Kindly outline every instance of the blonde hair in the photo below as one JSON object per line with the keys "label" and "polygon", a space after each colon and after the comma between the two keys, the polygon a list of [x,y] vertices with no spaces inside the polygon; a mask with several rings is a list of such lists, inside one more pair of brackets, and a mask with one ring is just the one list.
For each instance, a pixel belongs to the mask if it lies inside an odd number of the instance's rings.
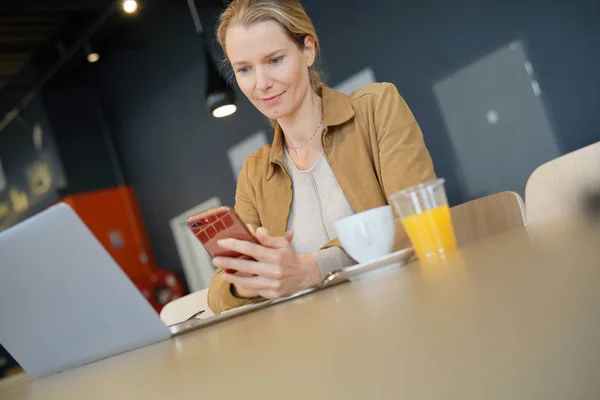
{"label": "blonde hair", "polygon": [[230,26],[237,24],[248,27],[255,24],[268,21],[275,21],[280,25],[291,40],[303,50],[305,37],[309,35],[314,37],[316,54],[314,63],[309,69],[310,84],[317,94],[321,96],[321,89],[324,84],[322,78],[319,66],[319,60],[320,46],[314,25],[298,0],[233,0],[221,14],[219,18],[219,22],[216,33],[216,37],[226,57],[227,53],[225,42],[227,31]]}

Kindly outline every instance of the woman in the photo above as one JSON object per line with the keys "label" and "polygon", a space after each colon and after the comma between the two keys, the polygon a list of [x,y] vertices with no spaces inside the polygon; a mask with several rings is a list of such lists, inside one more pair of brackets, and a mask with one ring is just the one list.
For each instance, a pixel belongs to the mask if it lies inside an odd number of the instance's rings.
{"label": "woman", "polygon": [[[387,204],[388,195],[406,187],[435,178],[433,166],[416,121],[394,85],[386,83],[369,85],[348,96],[322,85],[316,66],[319,54],[319,43],[314,26],[297,0],[233,0],[221,15],[216,36],[231,66],[240,89],[258,110],[271,120],[275,128],[274,141],[248,157],[238,179],[235,210],[254,231],[259,244],[227,239],[220,246],[251,256],[256,261],[216,258],[212,261],[218,269],[212,280],[208,296],[209,306],[216,313],[252,302],[284,296],[316,285],[331,271],[354,263],[335,238],[334,222],[348,216]],[[400,222],[396,220],[396,249],[407,247],[408,241]],[[236,269],[236,274],[225,273],[223,269]]]}

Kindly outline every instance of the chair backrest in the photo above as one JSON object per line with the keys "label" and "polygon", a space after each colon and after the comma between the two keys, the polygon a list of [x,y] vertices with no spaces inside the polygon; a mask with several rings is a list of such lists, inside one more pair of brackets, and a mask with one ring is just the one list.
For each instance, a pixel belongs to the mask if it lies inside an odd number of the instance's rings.
{"label": "chair backrest", "polygon": [[581,209],[583,198],[587,191],[597,191],[600,187],[600,142],[591,145],[567,154],[546,163],[537,168],[530,177],[527,183],[525,197],[527,208],[527,219],[528,225],[537,224],[568,215],[578,213]]}
{"label": "chair backrest", "polygon": [[167,326],[182,322],[188,319],[197,313],[204,310],[197,318],[201,319],[205,319],[214,315],[208,306],[207,297],[208,289],[204,289],[187,295],[166,304],[162,309],[160,313],[160,318]]}
{"label": "chair backrest", "polygon": [[451,208],[451,213],[452,217],[458,244],[461,245],[510,230],[525,226],[525,209],[522,198],[516,193],[512,192],[502,192],[496,194],[473,200]]}

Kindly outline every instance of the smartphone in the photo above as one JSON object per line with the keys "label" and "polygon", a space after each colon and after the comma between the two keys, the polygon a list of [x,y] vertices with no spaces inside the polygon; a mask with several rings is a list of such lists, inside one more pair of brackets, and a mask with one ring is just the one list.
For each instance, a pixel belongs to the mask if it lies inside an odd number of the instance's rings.
{"label": "smartphone", "polygon": [[[218,245],[217,241],[221,239],[233,238],[257,243],[255,238],[241,219],[232,207],[223,206],[187,218],[187,226],[203,245],[209,254],[213,257],[223,257],[252,259],[251,257],[232,251],[224,249]],[[225,269],[230,274],[238,271],[230,269]]]}

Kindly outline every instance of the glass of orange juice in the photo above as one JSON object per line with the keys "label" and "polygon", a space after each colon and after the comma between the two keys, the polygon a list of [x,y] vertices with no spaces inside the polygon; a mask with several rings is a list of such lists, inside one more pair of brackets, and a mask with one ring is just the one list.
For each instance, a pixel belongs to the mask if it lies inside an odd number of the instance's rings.
{"label": "glass of orange juice", "polygon": [[390,199],[394,205],[396,211],[401,218],[406,232],[420,261],[424,261],[433,258],[445,255],[457,249],[456,238],[444,186],[445,180],[442,178],[431,181],[425,182],[392,194]]}

